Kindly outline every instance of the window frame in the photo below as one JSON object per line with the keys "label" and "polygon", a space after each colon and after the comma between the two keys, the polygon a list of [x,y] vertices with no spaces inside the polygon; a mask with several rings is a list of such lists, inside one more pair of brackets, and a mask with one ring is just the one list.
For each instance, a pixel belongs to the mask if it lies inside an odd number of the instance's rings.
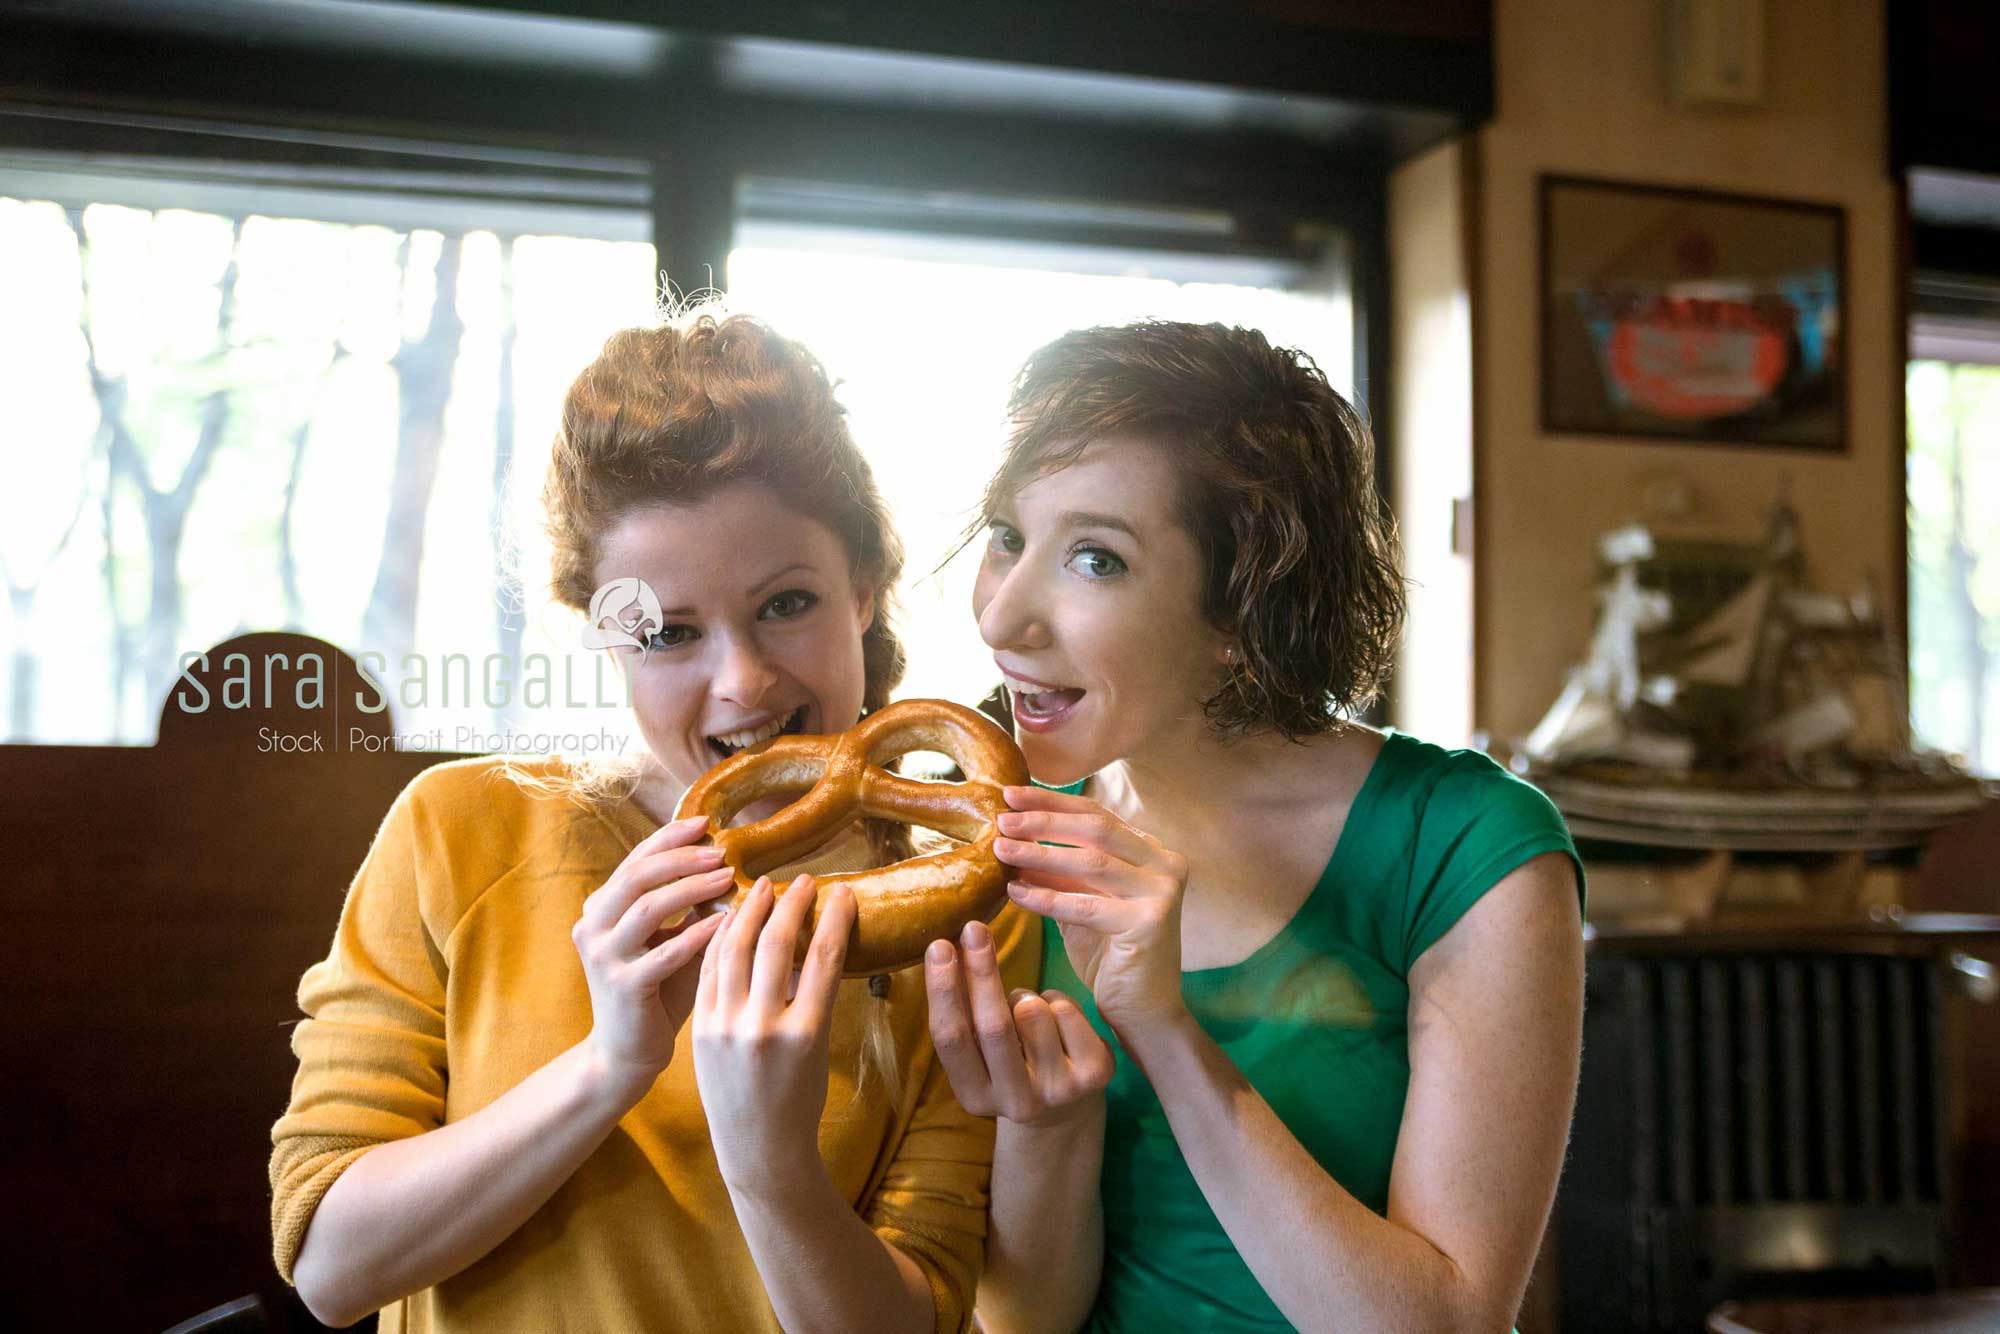
{"label": "window frame", "polygon": [[[1395,159],[1491,108],[1469,85],[1440,95],[1464,103],[1448,112],[1426,107],[1400,127],[1387,108],[1356,115],[1339,136],[1125,115],[923,108],[858,98],[751,92],[729,86],[726,43],[661,32],[666,57],[645,76],[440,58],[435,51],[316,54],[275,43],[231,45],[211,33],[97,31],[87,43],[51,20],[49,45],[25,63],[67,67],[60,98],[30,76],[0,99],[0,157],[116,161],[126,169],[193,164],[214,189],[346,180],[373,193],[384,180],[405,183],[416,199],[471,198],[497,210],[560,198],[581,209],[626,207],[647,196],[657,266],[682,291],[721,281],[751,183],[778,178],[832,189],[1080,203],[1114,216],[1110,224],[1078,208],[1025,225],[1037,241],[1080,246],[1133,241],[1114,218],[1119,210],[1189,210],[1226,224],[1159,239],[1187,252],[1299,259],[1333,233],[1344,238],[1351,300],[1354,399],[1373,430],[1379,503],[1389,509],[1394,486],[1389,384],[1387,180]],[[940,213],[906,219],[910,229],[946,232],[961,224]],[[540,133],[525,124],[524,106],[550,108]],[[1368,717],[1388,717],[1386,696]]]}

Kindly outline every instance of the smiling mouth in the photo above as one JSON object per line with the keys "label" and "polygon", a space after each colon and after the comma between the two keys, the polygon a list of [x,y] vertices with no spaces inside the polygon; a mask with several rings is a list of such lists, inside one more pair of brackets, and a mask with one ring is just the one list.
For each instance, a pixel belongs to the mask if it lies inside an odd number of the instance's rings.
{"label": "smiling mouth", "polygon": [[802,730],[808,706],[802,704],[792,713],[756,729],[709,736],[706,741],[713,754],[725,759],[780,735],[795,735]]}

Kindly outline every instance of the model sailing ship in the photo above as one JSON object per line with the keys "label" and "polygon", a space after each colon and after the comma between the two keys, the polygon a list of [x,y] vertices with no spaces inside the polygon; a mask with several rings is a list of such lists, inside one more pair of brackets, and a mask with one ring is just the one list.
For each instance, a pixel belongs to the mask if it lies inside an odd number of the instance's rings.
{"label": "model sailing ship", "polygon": [[1872,589],[1843,597],[1806,588],[1798,516],[1781,499],[1761,540],[1743,543],[1658,537],[1641,524],[1615,530],[1600,539],[1601,608],[1586,662],[1573,669],[1562,694],[1521,747],[1514,766],[1548,792],[1579,837],[1654,846],[1752,851],[1866,851],[1910,846],[1977,807],[1987,795],[1981,784],[1946,756],[1918,752],[1909,732],[1904,655]]}

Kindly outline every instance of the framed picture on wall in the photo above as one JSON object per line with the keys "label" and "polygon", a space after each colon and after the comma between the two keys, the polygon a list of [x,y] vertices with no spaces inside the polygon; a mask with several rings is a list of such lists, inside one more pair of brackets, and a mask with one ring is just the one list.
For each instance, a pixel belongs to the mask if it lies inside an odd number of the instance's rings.
{"label": "framed picture on wall", "polygon": [[1840,452],[1846,445],[1844,338],[1844,210],[1835,206],[1632,183],[1546,175],[1540,181],[1542,317],[1542,428],[1549,432],[1639,436]]}

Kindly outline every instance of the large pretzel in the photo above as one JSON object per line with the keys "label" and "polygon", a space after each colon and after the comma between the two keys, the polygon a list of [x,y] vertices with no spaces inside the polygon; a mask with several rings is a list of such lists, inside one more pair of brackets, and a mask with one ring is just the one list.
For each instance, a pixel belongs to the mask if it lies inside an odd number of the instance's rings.
{"label": "large pretzel", "polygon": [[[802,949],[833,886],[846,883],[856,895],[857,918],[843,969],[848,977],[890,972],[918,962],[930,940],[955,934],[972,919],[990,920],[1005,901],[1006,873],[992,850],[996,816],[1007,808],[1000,788],[1029,780],[1025,760],[1010,736],[974,709],[935,699],[909,699],[885,706],[842,734],[781,737],[719,763],[687,790],[675,817],[707,816],[711,838],[735,873],[735,894],[701,905],[704,913],[741,903],[757,877],[811,853],[856,819],[872,816],[932,828],[965,845],[870,870],[817,876],[815,907],[799,941]],[[928,782],[904,777],[882,767],[897,757],[916,751],[938,751],[952,758],[967,777],[963,783]],[[767,819],[732,829],[727,822],[745,807],[767,796],[801,794],[800,798]]]}

